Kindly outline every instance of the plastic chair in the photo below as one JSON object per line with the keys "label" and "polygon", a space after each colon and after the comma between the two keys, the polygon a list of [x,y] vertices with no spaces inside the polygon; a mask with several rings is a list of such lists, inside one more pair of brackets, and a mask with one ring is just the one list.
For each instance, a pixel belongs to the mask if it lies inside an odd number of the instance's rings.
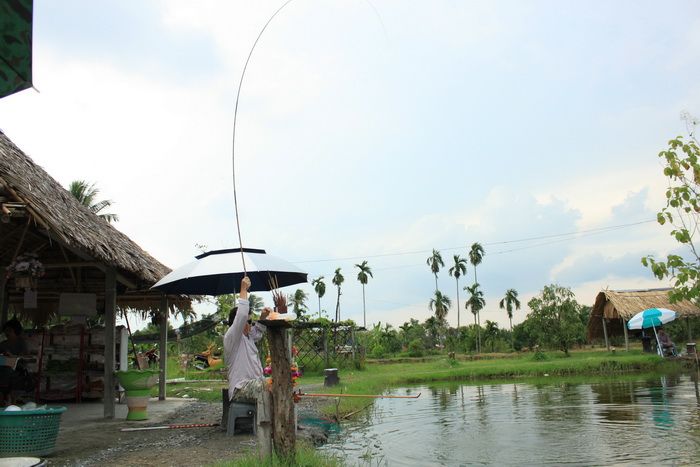
{"label": "plastic chair", "polygon": [[227,431],[227,436],[233,436],[236,428],[236,421],[247,419],[251,421],[253,434],[257,434],[257,414],[256,405],[252,404],[235,402],[231,402],[228,408]]}

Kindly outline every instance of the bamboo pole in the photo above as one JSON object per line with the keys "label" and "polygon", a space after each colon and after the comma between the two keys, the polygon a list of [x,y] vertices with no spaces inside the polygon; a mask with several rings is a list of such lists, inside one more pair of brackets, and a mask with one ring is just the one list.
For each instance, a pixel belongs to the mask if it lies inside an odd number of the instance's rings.
{"label": "bamboo pole", "polygon": [[385,395],[358,395],[346,394],[306,393],[302,393],[300,392],[296,395],[303,396],[328,397],[345,397],[368,398],[391,398],[414,399],[420,397],[421,393],[415,396],[407,396]]}

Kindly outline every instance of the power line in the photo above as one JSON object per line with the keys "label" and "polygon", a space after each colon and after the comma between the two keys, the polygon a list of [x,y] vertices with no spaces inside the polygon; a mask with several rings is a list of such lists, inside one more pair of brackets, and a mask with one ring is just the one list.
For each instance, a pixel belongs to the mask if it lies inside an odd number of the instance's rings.
{"label": "power line", "polygon": [[[655,220],[643,221],[600,228],[584,230],[575,232],[564,233],[513,240],[509,240],[482,244],[486,246],[501,245],[506,244],[523,242],[553,238],[571,236],[576,236],[573,238],[568,238],[561,240],[531,245],[520,248],[489,253],[489,255],[500,254],[548,245],[599,234],[644,224],[658,222]],[[295,262],[296,264],[307,263],[331,262],[377,258],[430,253],[430,250],[421,250],[419,251],[391,253],[340,258],[299,261]],[[443,251],[466,249],[470,249],[472,246],[458,246],[460,247],[439,248],[438,250]],[[417,266],[411,265],[385,269],[397,269]]]}

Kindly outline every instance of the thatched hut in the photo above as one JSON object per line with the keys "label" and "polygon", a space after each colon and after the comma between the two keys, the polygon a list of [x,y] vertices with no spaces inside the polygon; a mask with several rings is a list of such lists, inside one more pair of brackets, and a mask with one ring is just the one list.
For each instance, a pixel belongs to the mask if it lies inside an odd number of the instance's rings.
{"label": "thatched hut", "polygon": [[[606,347],[610,348],[610,337],[624,335],[627,349],[629,348],[627,322],[636,314],[649,308],[665,308],[677,311],[678,317],[688,319],[700,316],[700,308],[688,301],[682,301],[671,304],[668,293],[671,288],[660,288],[657,289],[613,291],[609,290],[603,290],[597,296],[588,322],[587,337],[589,341],[605,339]],[[693,337],[689,335],[689,343]]]}
{"label": "thatched hut", "polygon": [[4,322],[10,315],[17,315],[25,322],[41,327],[68,302],[67,298],[91,297],[96,312],[104,315],[105,327],[105,417],[114,415],[114,387],[116,314],[136,311],[159,318],[166,330],[168,312],[191,307],[191,302],[188,297],[174,296],[165,297],[159,292],[150,290],[151,286],[170,271],[121,232],[82,205],[63,187],[0,132],[0,266],[5,268],[26,253],[33,255],[42,263],[45,272],[33,285],[28,292],[17,286],[13,277],[0,276],[0,321]]}

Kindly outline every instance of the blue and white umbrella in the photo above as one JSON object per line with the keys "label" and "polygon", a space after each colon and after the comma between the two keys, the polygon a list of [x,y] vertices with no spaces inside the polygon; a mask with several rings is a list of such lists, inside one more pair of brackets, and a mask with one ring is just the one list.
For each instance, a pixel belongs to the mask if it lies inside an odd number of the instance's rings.
{"label": "blue and white umbrella", "polygon": [[636,314],[630,319],[627,325],[629,329],[641,329],[659,326],[674,320],[678,317],[675,311],[663,308],[651,308]]}
{"label": "blue and white umbrella", "polygon": [[660,345],[656,331],[656,327],[674,320],[678,317],[675,311],[663,308],[651,308],[636,314],[629,320],[627,325],[629,329],[638,329],[653,328],[655,337],[657,342],[657,351],[663,358],[663,353],[662,346]]}

